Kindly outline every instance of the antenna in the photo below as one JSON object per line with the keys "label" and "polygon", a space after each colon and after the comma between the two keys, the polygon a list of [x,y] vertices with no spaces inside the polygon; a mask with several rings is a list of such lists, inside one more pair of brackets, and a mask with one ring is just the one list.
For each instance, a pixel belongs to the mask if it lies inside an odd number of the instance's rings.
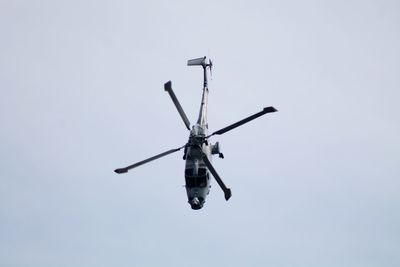
{"label": "antenna", "polygon": [[202,66],[203,68],[204,74],[204,78],[203,87],[206,88],[207,88],[208,83],[207,78],[207,67],[211,68],[210,69],[210,73],[211,73],[212,63],[209,59],[207,64],[206,56],[203,56],[205,57],[188,60],[187,65],[190,66]]}

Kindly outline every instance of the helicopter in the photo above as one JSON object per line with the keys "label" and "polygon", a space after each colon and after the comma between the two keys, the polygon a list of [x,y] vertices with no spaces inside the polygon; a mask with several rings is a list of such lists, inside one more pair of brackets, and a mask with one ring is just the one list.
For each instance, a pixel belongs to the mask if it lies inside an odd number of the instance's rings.
{"label": "helicopter", "polygon": [[261,111],[219,130],[208,134],[207,112],[208,100],[208,83],[207,72],[212,70],[213,62],[205,57],[188,60],[187,66],[202,66],[203,70],[203,83],[202,96],[199,115],[196,124],[192,126],[175,94],[172,88],[171,80],[164,84],[164,90],[168,93],[172,100],[186,127],[190,132],[188,142],[183,146],[169,150],[154,156],[125,167],[114,170],[117,174],[126,173],[132,169],[155,160],[184,149],[183,158],[186,161],[185,166],[185,186],[188,198],[188,202],[193,210],[198,210],[202,208],[210,191],[211,185],[210,172],[224,193],[225,200],[228,201],[232,197],[231,189],[226,186],[219,175],[216,171],[211,162],[213,155],[218,155],[220,159],[225,157],[220,150],[219,141],[212,145],[209,138],[215,135],[221,135],[238,127],[268,113],[277,111],[273,106],[266,107]]}

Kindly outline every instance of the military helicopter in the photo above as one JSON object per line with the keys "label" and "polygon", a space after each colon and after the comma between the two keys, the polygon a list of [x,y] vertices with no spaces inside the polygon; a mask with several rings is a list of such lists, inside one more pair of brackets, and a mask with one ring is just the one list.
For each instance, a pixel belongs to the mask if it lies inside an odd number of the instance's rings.
{"label": "military helicopter", "polygon": [[199,115],[197,123],[190,128],[190,123],[172,88],[171,80],[164,84],[164,89],[170,96],[186,127],[190,132],[188,143],[180,147],[172,149],[123,168],[119,168],[114,171],[119,174],[125,173],[129,170],[150,162],[178,151],[184,148],[184,153],[183,158],[186,162],[185,167],[185,185],[189,204],[193,210],[198,210],[202,208],[209,193],[211,187],[210,172],[224,193],[226,201],[232,196],[231,190],[224,183],[216,171],[211,162],[212,156],[218,154],[220,158],[225,158],[220,150],[219,141],[212,145],[209,138],[215,135],[221,135],[259,117],[268,113],[278,111],[272,106],[263,108],[263,110],[248,117],[210,134],[208,134],[207,112],[208,98],[208,87],[207,70],[211,71],[213,62],[205,57],[190,60],[188,60],[187,66],[202,66],[203,70],[203,89]]}

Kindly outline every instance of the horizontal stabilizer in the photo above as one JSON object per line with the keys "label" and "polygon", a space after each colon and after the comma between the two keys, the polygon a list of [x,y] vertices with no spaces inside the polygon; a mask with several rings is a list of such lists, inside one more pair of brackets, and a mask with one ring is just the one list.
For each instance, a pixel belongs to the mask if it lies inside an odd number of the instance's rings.
{"label": "horizontal stabilizer", "polygon": [[188,60],[188,61],[187,65],[189,66],[204,65],[205,65],[205,61],[206,57],[201,57],[203,58],[199,58]]}

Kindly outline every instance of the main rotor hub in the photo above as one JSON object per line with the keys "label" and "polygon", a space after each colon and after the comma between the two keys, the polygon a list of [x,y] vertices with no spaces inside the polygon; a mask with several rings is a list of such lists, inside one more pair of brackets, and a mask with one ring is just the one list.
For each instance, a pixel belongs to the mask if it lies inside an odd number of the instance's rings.
{"label": "main rotor hub", "polygon": [[206,134],[206,129],[200,125],[196,124],[197,125],[192,126],[191,135],[195,136],[202,135],[200,136],[205,136]]}
{"label": "main rotor hub", "polygon": [[203,143],[207,142],[206,141],[206,135],[207,133],[205,128],[200,125],[197,124],[192,127],[191,133],[189,139],[189,144],[194,146],[198,146],[202,147]]}

